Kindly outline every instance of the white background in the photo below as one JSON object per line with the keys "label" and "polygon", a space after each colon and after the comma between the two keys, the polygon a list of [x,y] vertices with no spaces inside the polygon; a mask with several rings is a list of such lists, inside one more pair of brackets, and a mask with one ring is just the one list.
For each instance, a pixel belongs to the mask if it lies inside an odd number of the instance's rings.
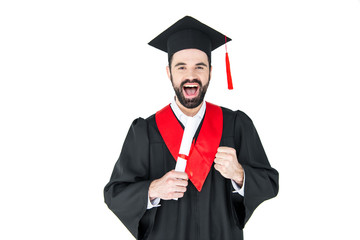
{"label": "white background", "polygon": [[359,229],[359,138],[360,134],[359,93],[360,67],[360,0],[313,0],[169,1],[81,1],[77,0],[47,1],[8,1],[0,2],[0,180],[1,192],[0,203],[1,239],[134,239],[103,201],[103,188],[109,179],[129,127],[134,118],[149,116],[170,102],[174,94],[165,71],[167,55],[148,46],[147,42],[183,16],[190,15],[234,39],[228,45],[235,90],[226,91],[225,50],[222,46],[213,53],[213,74],[206,100],[235,110],[242,109],[253,119],[271,163],[280,173],[280,191],[278,197],[259,206],[246,226],[244,233],[246,240],[271,239],[360,239]]}

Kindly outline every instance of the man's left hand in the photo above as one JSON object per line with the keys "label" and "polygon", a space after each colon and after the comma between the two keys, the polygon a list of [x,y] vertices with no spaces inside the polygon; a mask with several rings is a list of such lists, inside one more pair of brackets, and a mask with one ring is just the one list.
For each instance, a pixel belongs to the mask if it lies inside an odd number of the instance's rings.
{"label": "man's left hand", "polygon": [[232,179],[234,181],[241,187],[242,187],[244,178],[244,170],[240,163],[239,163],[236,155],[236,151],[234,148],[226,147],[219,147],[215,156],[215,158],[214,163],[215,161],[214,168],[218,171],[219,171],[222,176],[228,179]]}

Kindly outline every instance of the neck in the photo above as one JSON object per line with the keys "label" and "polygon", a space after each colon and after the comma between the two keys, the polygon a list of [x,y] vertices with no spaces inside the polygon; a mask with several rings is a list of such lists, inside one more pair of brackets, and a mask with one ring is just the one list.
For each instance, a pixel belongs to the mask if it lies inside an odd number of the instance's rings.
{"label": "neck", "polygon": [[198,106],[195,108],[187,108],[182,105],[178,100],[177,97],[175,101],[177,105],[184,114],[190,117],[192,117],[196,115],[199,111],[201,107],[204,102],[203,102]]}

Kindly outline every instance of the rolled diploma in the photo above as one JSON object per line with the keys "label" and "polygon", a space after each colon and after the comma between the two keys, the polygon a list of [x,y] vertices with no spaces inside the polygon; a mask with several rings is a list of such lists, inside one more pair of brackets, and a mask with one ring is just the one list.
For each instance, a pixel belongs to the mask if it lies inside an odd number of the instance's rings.
{"label": "rolled diploma", "polygon": [[176,168],[175,166],[175,171],[181,172],[185,172],[187,162],[188,161],[180,157],[178,157],[177,159]]}
{"label": "rolled diploma", "polygon": [[[186,124],[182,138],[179,154],[183,154],[187,156],[189,154],[192,142],[194,136],[196,131],[195,124],[195,120],[193,117],[189,117],[186,123]],[[185,172],[187,162],[188,161],[178,156],[177,161],[175,168],[175,171],[181,172]],[[174,198],[174,200],[179,200],[176,198]]]}

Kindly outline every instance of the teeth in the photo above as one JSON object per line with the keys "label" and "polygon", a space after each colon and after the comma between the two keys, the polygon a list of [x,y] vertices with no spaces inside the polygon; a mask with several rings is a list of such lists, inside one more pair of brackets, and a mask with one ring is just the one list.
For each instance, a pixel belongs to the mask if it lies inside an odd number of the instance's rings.
{"label": "teeth", "polygon": [[197,87],[197,85],[186,85],[183,87]]}

